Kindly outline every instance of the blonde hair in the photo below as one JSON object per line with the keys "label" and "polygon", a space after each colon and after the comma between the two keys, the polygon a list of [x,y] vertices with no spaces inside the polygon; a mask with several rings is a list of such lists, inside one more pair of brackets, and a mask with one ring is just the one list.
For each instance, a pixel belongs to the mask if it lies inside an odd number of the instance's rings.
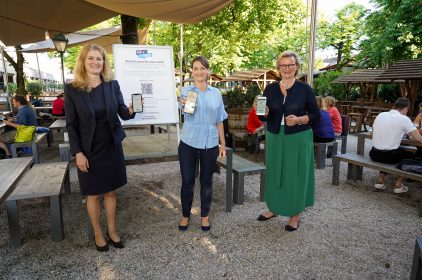
{"label": "blonde hair", "polygon": [[103,64],[103,68],[100,74],[102,80],[107,82],[113,79],[113,75],[107,56],[106,52],[103,47],[95,44],[91,44],[93,45],[88,45],[83,47],[79,53],[75,66],[73,73],[74,77],[72,84],[75,88],[83,90],[89,92],[91,91],[91,87],[89,86],[89,82],[87,73],[85,67],[85,60],[89,51],[93,50],[98,51],[101,55],[103,59],[104,63]]}
{"label": "blonde hair", "polygon": [[336,103],[336,99],[334,97],[330,96],[326,96],[324,99],[325,103],[327,107],[334,107]]}
{"label": "blonde hair", "polygon": [[326,109],[326,105],[324,100],[325,99],[320,96],[316,96],[316,102],[319,108],[325,111]]}
{"label": "blonde hair", "polygon": [[284,51],[278,56],[276,64],[276,68],[279,72],[280,63],[283,58],[289,57],[293,57],[295,60],[295,62],[298,67],[295,73],[295,77],[297,75],[301,67],[301,64],[299,56],[296,52],[290,51]]}

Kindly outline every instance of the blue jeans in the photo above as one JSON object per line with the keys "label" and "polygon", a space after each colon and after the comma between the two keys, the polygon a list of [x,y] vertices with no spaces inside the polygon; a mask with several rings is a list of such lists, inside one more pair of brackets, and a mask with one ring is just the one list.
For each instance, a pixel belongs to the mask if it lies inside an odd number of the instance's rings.
{"label": "blue jeans", "polygon": [[201,189],[200,193],[201,201],[201,217],[207,217],[209,213],[212,200],[212,177],[214,172],[219,151],[218,146],[207,149],[198,149],[190,146],[181,141],[180,142],[178,149],[180,169],[182,178],[181,197],[182,211],[183,217],[190,218],[191,210],[194,195],[194,191],[196,167],[196,163],[199,157],[200,169],[200,181]]}

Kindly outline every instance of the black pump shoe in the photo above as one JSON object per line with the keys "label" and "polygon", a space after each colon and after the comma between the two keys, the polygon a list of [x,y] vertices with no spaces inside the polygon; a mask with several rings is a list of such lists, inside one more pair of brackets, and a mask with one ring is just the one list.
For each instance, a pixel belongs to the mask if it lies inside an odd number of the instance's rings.
{"label": "black pump shoe", "polygon": [[256,219],[259,221],[266,221],[272,218],[278,216],[275,214],[271,215],[273,216],[267,217],[262,214]]}
{"label": "black pump shoe", "polygon": [[296,231],[299,227],[300,221],[298,221],[297,226],[296,228],[292,226],[287,224],[285,227],[285,231],[291,232]]}
{"label": "black pump shoe", "polygon": [[180,225],[181,220],[179,223],[178,227],[179,231],[186,231],[188,229],[190,220],[189,218],[188,221],[187,225],[183,226],[185,225]]}
{"label": "black pump shoe", "polygon": [[109,247],[107,243],[103,246],[99,246],[95,243],[97,251],[101,252],[105,252],[109,251]]}
{"label": "black pump shoe", "polygon": [[207,226],[203,226],[202,224],[202,220],[201,222],[201,230],[205,232],[210,231],[211,228],[211,224],[208,220],[209,225]]}
{"label": "black pump shoe", "polygon": [[123,244],[122,240],[121,240],[117,242],[113,241],[109,235],[107,231],[107,236],[109,240],[109,242],[116,248],[120,248],[118,249],[124,248],[124,244]]}

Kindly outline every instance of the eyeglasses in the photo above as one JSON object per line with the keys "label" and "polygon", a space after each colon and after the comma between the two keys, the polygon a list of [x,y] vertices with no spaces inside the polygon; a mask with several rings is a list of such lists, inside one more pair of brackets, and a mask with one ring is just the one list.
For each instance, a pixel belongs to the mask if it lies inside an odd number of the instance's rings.
{"label": "eyeglasses", "polygon": [[279,69],[293,69],[296,64],[280,64],[279,67]]}

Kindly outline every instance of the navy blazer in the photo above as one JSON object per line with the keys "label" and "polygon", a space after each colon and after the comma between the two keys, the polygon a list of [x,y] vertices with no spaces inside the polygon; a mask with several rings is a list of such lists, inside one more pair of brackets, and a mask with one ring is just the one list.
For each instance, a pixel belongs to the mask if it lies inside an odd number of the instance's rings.
{"label": "navy blazer", "polygon": [[[87,152],[91,151],[92,142],[95,130],[95,116],[94,107],[88,92],[76,88],[71,84],[66,84],[64,89],[65,97],[66,128],[68,133],[72,156],[79,152]],[[106,115],[112,136],[115,145],[119,144],[126,136],[119,119],[118,116],[124,120],[133,119],[136,113],[130,114],[128,109],[124,102],[123,97],[118,82],[114,80],[109,82],[104,82],[99,86],[103,87],[106,110]]]}
{"label": "navy blazer", "polygon": [[282,116],[286,117],[290,115],[294,115],[298,117],[308,115],[309,119],[309,123],[307,124],[291,126],[284,125],[284,130],[285,134],[291,134],[311,129],[311,123],[318,121],[320,117],[319,109],[316,103],[315,95],[312,89],[309,85],[298,80],[296,80],[292,87],[287,90],[287,95],[284,102],[284,96],[281,90],[278,82],[270,83],[265,89],[263,95],[267,97],[267,105],[269,109],[268,117],[263,116],[259,116],[260,120],[267,122],[267,130],[275,134],[279,132],[281,125]]}

